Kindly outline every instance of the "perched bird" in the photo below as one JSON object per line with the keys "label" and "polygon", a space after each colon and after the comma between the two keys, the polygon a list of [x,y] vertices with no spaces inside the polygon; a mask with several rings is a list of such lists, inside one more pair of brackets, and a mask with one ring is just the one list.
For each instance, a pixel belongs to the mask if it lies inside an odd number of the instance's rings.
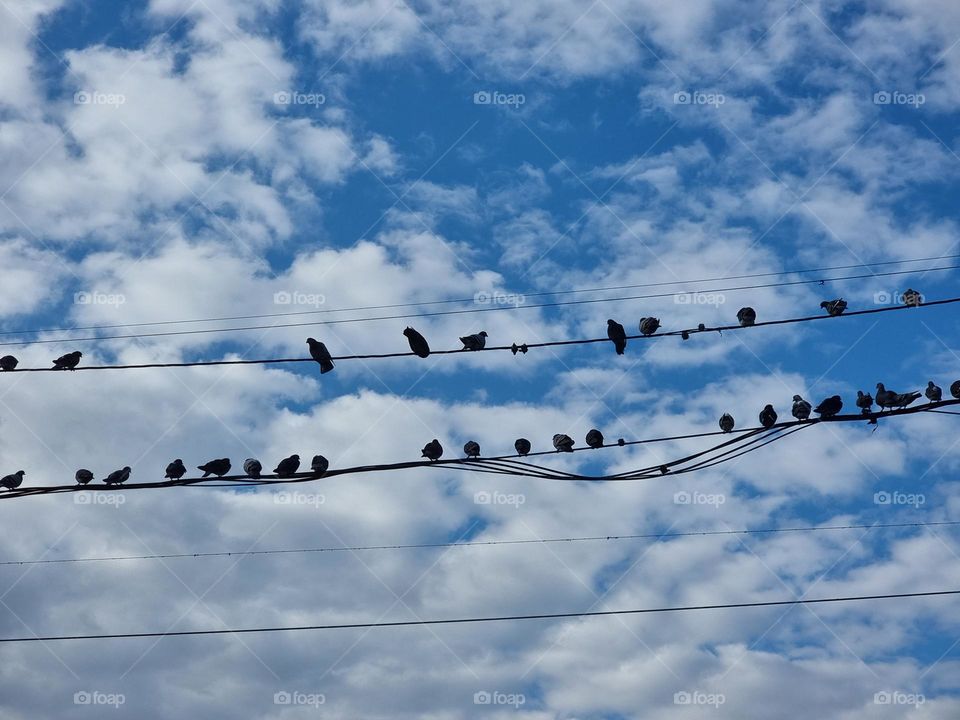
{"label": "perched bird", "polygon": [[653,317],[642,317],[639,324],[639,329],[642,335],[647,336],[654,334],[660,328],[660,319]]}
{"label": "perched bird", "polygon": [[316,476],[321,477],[324,475],[329,467],[329,463],[328,459],[321,455],[316,455],[312,458],[311,469]]}
{"label": "perched bird", "polygon": [[874,403],[872,395],[863,393],[862,391],[858,390],[856,403],[857,407],[861,409],[862,414],[870,414]]}
{"label": "perched bird", "polygon": [[21,485],[25,472],[21,470],[14,473],[0,478],[0,487],[12,490],[15,489]]}
{"label": "perched bird", "polygon": [[464,346],[464,349],[474,351],[484,349],[487,336],[486,330],[479,333],[461,337],[460,339]]}
{"label": "perched bird", "polygon": [[465,443],[463,448],[465,454],[467,458],[480,457],[480,447],[478,442],[472,440]]}
{"label": "perched bird", "polygon": [[85,485],[92,481],[94,477],[93,473],[90,470],[81,468],[76,471],[75,475],[75,479],[79,485]]}
{"label": "perched bird", "polygon": [[728,433],[732,431],[735,425],[734,418],[729,413],[724,413],[719,420],[719,426],[723,432]]}
{"label": "perched bird", "polygon": [[167,465],[164,478],[168,479],[177,480],[181,478],[185,475],[187,470],[181,459],[178,458]]}
{"label": "perched bird", "polygon": [[910,404],[921,396],[921,392],[897,393],[893,391],[886,390],[883,383],[878,383],[875,399],[877,404],[882,408],[904,408]]}
{"label": "perched bird", "polygon": [[756,318],[756,311],[751,307],[744,307],[739,310],[737,314],[737,318],[740,325],[743,327],[751,326],[755,324]]}
{"label": "perched bird", "polygon": [[422,454],[421,457],[425,457],[432,461],[439,459],[443,453],[443,449],[440,443],[437,439],[433,439],[432,441],[426,444],[422,450]]}
{"label": "perched bird", "polygon": [[530,441],[525,438],[520,438],[515,441],[514,446],[518,454],[522,456],[526,456],[531,450],[531,445]]}
{"label": "perched bird", "polygon": [[13,371],[17,367],[18,363],[17,358],[11,355],[6,355],[0,358],[0,370],[5,371]]}
{"label": "perched bird", "polygon": [[76,368],[80,361],[82,354],[80,351],[75,351],[61,356],[53,361],[54,368],[62,370],[67,369],[72,370]]}
{"label": "perched bird", "polygon": [[320,373],[324,374],[333,370],[334,366],[331,356],[325,344],[312,338],[307,338],[306,342],[308,344],[311,357],[320,365]]}
{"label": "perched bird", "polygon": [[793,398],[792,415],[797,419],[803,421],[809,419],[812,410],[812,406],[809,402],[805,400],[799,395],[794,395]]}
{"label": "perched bird", "polygon": [[221,477],[227,473],[231,467],[231,461],[227,458],[218,459],[212,460],[198,467],[198,469],[205,471],[202,477],[206,477],[212,474]]}
{"label": "perched bird", "polygon": [[759,421],[764,428],[772,428],[776,423],[778,415],[771,404],[767,404],[759,414]]}
{"label": "perched bird", "polygon": [[574,440],[565,434],[555,434],[553,437],[553,447],[559,452],[573,452]]}
{"label": "perched bird", "polygon": [[585,441],[588,446],[592,448],[599,448],[603,446],[604,442],[604,438],[601,432],[597,429],[591,429],[586,435]]}
{"label": "perched bird", "polygon": [[933,381],[928,381],[928,385],[925,391],[925,395],[930,402],[935,403],[942,401],[942,390],[939,386],[935,385]]}
{"label": "perched bird", "polygon": [[838,414],[842,408],[843,404],[842,399],[839,395],[835,395],[823,400],[815,409],[813,410],[823,418],[829,418]]}
{"label": "perched bird", "polygon": [[129,479],[131,473],[131,469],[128,465],[121,469],[112,472],[102,481],[108,485],[115,484],[120,484]]}
{"label": "perched bird", "polygon": [[528,347],[525,343],[519,346],[514,342],[511,347],[511,351],[513,355],[516,355],[518,351],[524,354],[528,353]]}
{"label": "perched bird", "polygon": [[845,311],[848,305],[846,301],[841,298],[829,301],[823,301],[820,303],[820,307],[826,310],[829,316],[839,316]]}
{"label": "perched bird", "polygon": [[280,461],[274,471],[277,476],[282,478],[289,477],[296,473],[300,465],[300,458],[298,454],[294,454]]}
{"label": "perched bird", "polygon": [[950,392],[953,397],[960,400],[960,380],[959,380],[952,383],[950,387]]}
{"label": "perched bird", "polygon": [[613,319],[608,319],[607,324],[607,332],[608,338],[613,342],[617,355],[623,355],[627,344],[626,333],[624,327]]}
{"label": "perched bird", "polygon": [[243,470],[248,477],[255,479],[259,479],[262,472],[262,464],[256,458],[247,458],[243,464]]}
{"label": "perched bird", "polygon": [[922,295],[918,292],[912,289],[907,289],[902,296],[903,301],[906,306],[912,307],[916,307],[922,304]]}
{"label": "perched bird", "polygon": [[427,358],[430,353],[430,348],[425,338],[417,331],[411,327],[407,327],[402,333],[407,337],[410,348],[416,355],[422,358]]}

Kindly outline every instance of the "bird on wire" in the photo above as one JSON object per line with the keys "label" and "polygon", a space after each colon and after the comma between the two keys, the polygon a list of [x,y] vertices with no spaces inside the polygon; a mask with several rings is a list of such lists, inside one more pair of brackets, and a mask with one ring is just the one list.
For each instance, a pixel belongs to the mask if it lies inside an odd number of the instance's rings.
{"label": "bird on wire", "polygon": [[480,456],[480,445],[475,441],[471,440],[464,444],[463,450],[467,458],[475,458]]}
{"label": "bird on wire", "polygon": [[529,440],[525,438],[520,438],[515,441],[514,446],[516,451],[519,455],[524,456],[528,455],[531,450],[531,444]]}
{"label": "bird on wire", "polygon": [[255,479],[259,479],[262,472],[262,464],[256,458],[249,458],[244,461],[243,466],[244,473],[249,477]]}
{"label": "bird on wire", "polygon": [[619,356],[624,354],[627,342],[626,334],[624,326],[612,319],[607,319],[607,335],[615,347],[616,352]]}
{"label": "bird on wire", "polygon": [[809,402],[805,400],[799,395],[793,395],[792,415],[797,419],[803,421],[809,419],[812,410],[812,406]]}
{"label": "bird on wire", "polygon": [[875,398],[877,404],[883,409],[904,408],[922,396],[920,392],[898,393],[886,389],[883,383],[878,383]]}
{"label": "bird on wire", "polygon": [[407,339],[410,347],[413,353],[422,358],[427,358],[430,354],[430,349],[426,339],[418,331],[411,327],[406,327],[403,332]]}
{"label": "bird on wire", "polygon": [[904,305],[911,307],[917,307],[921,305],[923,301],[923,297],[919,292],[912,289],[907,289],[902,295]]}
{"label": "bird on wire", "polygon": [[328,459],[321,455],[316,455],[312,458],[311,465],[311,471],[318,477],[322,477],[327,471],[329,467],[329,463]]}
{"label": "bird on wire", "polygon": [[110,485],[117,484],[121,484],[130,478],[131,473],[131,469],[128,465],[120,469],[109,473],[107,477],[103,479],[103,483]]}
{"label": "bird on wire", "polygon": [[11,490],[15,489],[22,484],[25,471],[20,470],[12,474],[0,478],[0,487],[1,487]]}
{"label": "bird on wire", "polygon": [[12,355],[6,355],[0,358],[0,370],[8,372],[15,370],[19,362],[17,358]]}
{"label": "bird on wire", "polygon": [[759,414],[759,419],[760,423],[763,427],[768,429],[774,426],[776,423],[778,415],[771,404],[767,404]]}
{"label": "bird on wire", "polygon": [[737,319],[741,327],[746,327],[754,325],[756,321],[756,311],[751,307],[743,307],[737,313]]}
{"label": "bird on wire", "polygon": [[823,400],[814,410],[822,419],[831,418],[839,413],[843,406],[842,398],[839,395],[835,395]]}
{"label": "bird on wire", "polygon": [[558,434],[560,433],[554,435],[552,440],[554,448],[559,452],[573,452],[574,440],[566,434]]}
{"label": "bird on wire", "polygon": [[653,335],[660,327],[660,319],[653,317],[642,317],[639,324],[639,329],[642,335],[647,336]]}
{"label": "bird on wire", "polygon": [[724,433],[729,433],[734,429],[735,423],[733,416],[728,413],[724,413],[719,420],[719,426]]}
{"label": "bird on wire", "polygon": [[931,380],[928,383],[925,393],[926,398],[931,402],[934,403],[940,402],[942,398],[942,389]]}
{"label": "bird on wire", "polygon": [[54,369],[63,370],[74,370],[79,363],[83,353],[79,351],[75,351],[61,356],[53,361]]}
{"label": "bird on wire", "polygon": [[443,453],[443,449],[440,443],[437,439],[433,439],[432,441],[426,444],[422,450],[422,454],[421,457],[424,457],[431,461],[439,460]]}
{"label": "bird on wire", "polygon": [[204,472],[202,477],[206,477],[212,474],[221,477],[229,472],[231,466],[231,462],[229,458],[222,458],[213,460],[197,467]]}
{"label": "bird on wire", "polygon": [[460,337],[464,350],[475,351],[482,350],[485,346],[487,335],[486,331],[482,331],[478,333]]}
{"label": "bird on wire", "polygon": [[186,474],[187,470],[182,460],[178,458],[167,465],[165,473],[165,479],[178,480]]}
{"label": "bird on wire", "polygon": [[325,345],[325,344],[312,338],[307,338],[306,342],[308,344],[311,357],[320,365],[320,373],[324,374],[334,369],[334,364],[331,355]]}
{"label": "bird on wire", "polygon": [[841,298],[828,301],[823,301],[820,303],[820,307],[826,310],[829,316],[835,317],[842,315],[847,308],[848,305],[846,301]]}
{"label": "bird on wire", "polygon": [[94,478],[92,471],[82,468],[77,470],[75,474],[75,478],[76,482],[80,485],[86,485],[90,483]]}
{"label": "bird on wire", "polygon": [[864,393],[860,390],[858,390],[856,403],[857,407],[861,409],[862,414],[866,415],[871,413],[874,402],[872,395],[868,393]]}
{"label": "bird on wire", "polygon": [[588,446],[595,449],[603,447],[604,443],[604,438],[600,430],[593,428],[586,435],[585,441]]}
{"label": "bird on wire", "polygon": [[294,454],[280,461],[274,471],[274,472],[278,477],[285,478],[290,477],[296,473],[300,465],[300,458],[298,454]]}

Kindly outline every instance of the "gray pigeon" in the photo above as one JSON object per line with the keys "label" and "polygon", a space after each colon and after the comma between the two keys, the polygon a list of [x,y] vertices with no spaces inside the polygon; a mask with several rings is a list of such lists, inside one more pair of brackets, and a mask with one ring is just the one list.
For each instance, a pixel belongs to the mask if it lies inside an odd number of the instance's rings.
{"label": "gray pigeon", "polygon": [[262,464],[256,458],[249,458],[244,461],[243,466],[244,473],[249,477],[255,479],[259,479],[262,472]]}
{"label": "gray pigeon", "polygon": [[660,319],[653,317],[642,317],[639,324],[639,329],[642,335],[649,336],[655,333],[660,328]]}
{"label": "gray pigeon", "polygon": [[430,353],[430,348],[425,338],[417,331],[411,327],[407,327],[402,333],[407,337],[409,345],[413,353],[422,358],[427,358]]}
{"label": "gray pigeon", "polygon": [[597,429],[591,429],[587,434],[585,440],[588,446],[595,449],[604,446],[604,438],[601,432]]}
{"label": "gray pigeon", "polygon": [[187,470],[182,460],[178,458],[166,466],[165,479],[177,480],[181,478],[185,475]]}
{"label": "gray pigeon", "polygon": [[913,402],[921,396],[921,392],[899,393],[886,390],[883,383],[878,383],[875,399],[877,404],[882,408],[887,409],[904,408]]}
{"label": "gray pigeon", "polygon": [[130,478],[131,473],[131,469],[128,465],[121,469],[112,472],[102,481],[108,485],[117,484],[121,484]]}
{"label": "gray pigeon", "polygon": [[573,452],[574,440],[565,434],[555,434],[553,437],[553,447],[559,452]]}
{"label": "gray pigeon", "polygon": [[840,316],[847,308],[847,302],[841,298],[829,301],[823,301],[820,303],[820,307],[826,310],[829,316]]}
{"label": "gray pigeon", "polygon": [[86,485],[92,481],[94,477],[93,473],[90,470],[81,468],[76,471],[75,475],[75,479],[78,484],[82,485]]}
{"label": "gray pigeon", "polygon": [[482,331],[479,333],[461,337],[460,340],[464,345],[464,349],[473,351],[482,350],[485,346],[487,335],[486,331]]}
{"label": "gray pigeon", "polygon": [[756,321],[756,311],[751,307],[744,307],[739,310],[737,314],[737,320],[742,327],[746,327],[754,325]]}
{"label": "gray pigeon", "polygon": [[15,489],[21,485],[25,472],[21,470],[14,473],[0,478],[0,487],[12,490]]}
{"label": "gray pigeon", "polygon": [[829,418],[838,414],[842,408],[843,404],[842,399],[839,395],[835,395],[823,400],[814,410],[823,419]]}
{"label": "gray pigeon", "polygon": [[907,289],[902,296],[903,301],[906,306],[912,307],[916,307],[922,304],[922,295],[918,292],[912,289]]}
{"label": "gray pigeon", "polygon": [[54,369],[64,370],[68,369],[72,370],[76,368],[80,361],[82,354],[80,351],[75,351],[61,356],[53,361]]}
{"label": "gray pigeon", "polygon": [[198,469],[205,471],[202,477],[207,477],[212,474],[221,477],[229,472],[231,465],[229,458],[222,458],[210,461],[198,467]]}
{"label": "gray pigeon", "polygon": [[520,438],[515,441],[514,447],[518,454],[522,456],[526,456],[531,450],[531,445],[530,441],[525,438]]}
{"label": "gray pigeon", "polygon": [[315,455],[312,460],[311,465],[311,469],[316,476],[321,477],[326,473],[329,467],[329,461],[323,455]]}
{"label": "gray pigeon", "polygon": [[474,458],[480,456],[480,447],[478,442],[472,440],[465,443],[464,448],[464,452],[467,458]]}
{"label": "gray pigeon", "polygon": [[928,381],[928,385],[925,391],[925,396],[932,403],[939,403],[942,399],[942,389],[931,381]]}
{"label": "gray pigeon", "polygon": [[0,358],[0,370],[5,371],[14,371],[18,364],[17,358],[11,355],[7,355]]}
{"label": "gray pigeon", "polygon": [[762,426],[768,429],[774,426],[776,423],[778,415],[771,404],[767,404],[759,414],[759,420]]}
{"label": "gray pigeon", "polygon": [[724,433],[728,433],[732,431],[735,425],[734,418],[729,413],[724,413],[719,420],[719,426]]}
{"label": "gray pigeon", "polygon": [[443,449],[440,443],[437,439],[433,439],[432,441],[426,444],[422,450],[422,454],[421,457],[425,457],[432,461],[438,460],[443,455]]}
{"label": "gray pigeon", "polygon": [[298,454],[294,454],[280,461],[274,471],[274,472],[278,477],[285,478],[290,477],[296,473],[300,465],[300,458]]}
{"label": "gray pigeon", "polygon": [[334,364],[331,356],[325,344],[312,338],[307,338],[306,342],[308,344],[311,357],[320,365],[320,373],[324,374],[334,369]]}
{"label": "gray pigeon", "polygon": [[856,403],[857,407],[861,409],[862,414],[870,414],[874,403],[872,395],[863,393],[862,391],[858,390]]}
{"label": "gray pigeon", "polygon": [[960,400],[960,380],[953,382],[950,387],[950,392],[953,397]]}
{"label": "gray pigeon", "polygon": [[607,332],[608,338],[613,342],[617,355],[623,355],[627,344],[626,333],[624,327],[613,319],[608,319],[607,324]]}
{"label": "gray pigeon", "polygon": [[792,415],[797,419],[803,421],[809,419],[812,410],[812,406],[809,402],[805,400],[799,395],[794,395],[793,398]]}

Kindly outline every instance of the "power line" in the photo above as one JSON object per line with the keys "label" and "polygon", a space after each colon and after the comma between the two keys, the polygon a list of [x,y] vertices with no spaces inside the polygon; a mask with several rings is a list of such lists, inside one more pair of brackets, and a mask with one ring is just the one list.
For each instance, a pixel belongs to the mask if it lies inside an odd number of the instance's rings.
{"label": "power line", "polygon": [[176,631],[60,635],[0,638],[0,643],[18,643],[87,640],[147,638],[244,634],[395,627],[450,625],[457,624],[615,616],[694,611],[807,605],[864,601],[960,595],[960,590],[941,590],[935,591],[849,596],[837,596],[821,598],[677,606],[618,610],[525,614],[502,616],[483,616],[463,618],[329,624]]}

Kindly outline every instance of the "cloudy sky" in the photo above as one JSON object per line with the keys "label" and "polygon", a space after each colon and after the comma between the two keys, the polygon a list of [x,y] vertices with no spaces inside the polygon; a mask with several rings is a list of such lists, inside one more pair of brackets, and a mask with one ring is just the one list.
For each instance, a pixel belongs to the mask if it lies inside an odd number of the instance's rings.
{"label": "cloudy sky", "polygon": [[[843,296],[854,310],[889,306],[910,286],[932,299],[956,296],[954,259],[896,263],[958,254],[960,6],[947,0],[801,1],[437,0],[0,0],[0,338],[25,367],[46,367],[55,356],[80,348],[85,365],[305,356],[308,334],[323,340],[334,355],[406,351],[403,326],[413,324],[439,349],[458,348],[458,336],[486,329],[494,345],[603,336],[608,316],[635,332],[640,316],[659,316],[666,330],[732,322],[739,306],[752,305],[762,320],[820,313],[820,300]],[[149,632],[623,609],[960,589],[960,536],[951,525],[581,542],[18,565],[7,561],[757,529],[960,520],[956,418],[925,413],[880,423],[819,426],[725,465],[684,476],[629,483],[561,483],[438,469],[347,476],[298,487],[298,493],[189,488],[127,492],[95,505],[56,494],[0,502],[0,637]],[[956,718],[960,712],[960,624],[954,599],[942,598],[475,625],[0,645],[0,717],[7,718],[745,718]],[[474,438],[486,455],[508,453],[521,435],[546,450],[554,433],[637,439],[713,430],[723,411],[749,426],[766,402],[788,417],[791,396],[853,398],[882,380],[896,390],[921,390],[931,378],[945,388],[960,376],[960,331],[951,305],[838,320],[629,344],[622,358],[608,345],[339,363],[331,375],[300,363],[0,376],[0,475],[24,469],[28,486],[68,483],[79,466],[103,476],[127,464],[139,481],[160,479],[169,460],[260,457],[267,466],[290,454],[324,454],[334,467],[415,459],[433,437],[452,455]],[[666,461],[702,445],[669,443],[575,454],[553,466],[614,474]],[[326,324],[321,321],[447,310],[479,312]],[[556,298],[548,292],[651,283],[673,284]],[[543,309],[544,301],[660,295]],[[162,325],[137,324],[276,314],[280,317]],[[436,301],[459,301],[385,310],[328,311]],[[836,265],[850,269],[818,274],[774,274]],[[822,285],[778,282],[861,275]],[[259,325],[244,331],[155,334]],[[702,282],[759,273],[763,279]]]}

